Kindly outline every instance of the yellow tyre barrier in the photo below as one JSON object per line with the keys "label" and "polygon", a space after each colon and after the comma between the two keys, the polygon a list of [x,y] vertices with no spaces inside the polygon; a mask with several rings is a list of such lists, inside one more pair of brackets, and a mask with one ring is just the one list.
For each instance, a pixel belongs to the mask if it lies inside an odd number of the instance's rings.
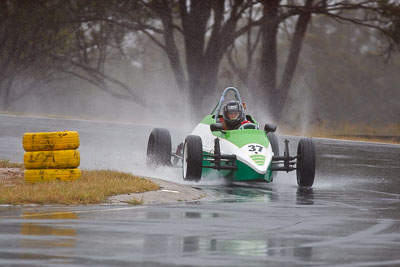
{"label": "yellow tyre barrier", "polygon": [[60,181],[72,181],[80,178],[81,176],[81,170],[76,168],[74,169],[43,169],[29,170],[25,170],[24,176],[26,181],[31,183],[40,182],[59,180]]}
{"label": "yellow tyre barrier", "polygon": [[25,151],[40,151],[61,150],[70,150],[77,149],[80,143],[79,140],[79,135],[77,131],[65,131],[63,132],[53,132],[31,133],[25,133],[23,136],[23,147]]}
{"label": "yellow tyre barrier", "polygon": [[54,151],[45,151],[29,152],[25,152],[24,157],[24,164],[26,169],[54,169],[73,168],[77,168],[80,164],[80,154],[78,150],[56,150]]}

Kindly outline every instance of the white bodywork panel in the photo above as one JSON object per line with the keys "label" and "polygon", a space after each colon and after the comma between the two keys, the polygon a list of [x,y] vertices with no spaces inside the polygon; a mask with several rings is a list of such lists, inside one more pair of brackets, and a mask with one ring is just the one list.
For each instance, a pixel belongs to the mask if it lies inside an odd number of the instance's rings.
{"label": "white bodywork panel", "polygon": [[[266,147],[259,144],[255,144],[251,143],[247,144],[240,148],[236,145],[223,138],[219,138],[220,142],[220,146],[221,154],[228,155],[236,155],[236,159],[247,165],[253,169],[258,173],[265,174],[272,160],[273,155],[272,148],[270,144]],[[214,152],[214,140],[216,137],[211,133],[210,126],[202,123],[199,123],[191,133],[191,135],[195,135],[200,136],[202,140],[203,150],[205,152],[213,154]],[[256,155],[259,156],[264,156],[266,161],[261,165],[257,164],[251,157]]]}

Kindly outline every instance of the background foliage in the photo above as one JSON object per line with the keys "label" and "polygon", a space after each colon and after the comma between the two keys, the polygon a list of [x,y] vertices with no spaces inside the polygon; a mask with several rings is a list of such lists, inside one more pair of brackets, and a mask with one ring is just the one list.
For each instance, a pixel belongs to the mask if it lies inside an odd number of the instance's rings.
{"label": "background foliage", "polygon": [[156,118],[161,121],[176,116],[194,121],[211,109],[224,87],[232,85],[239,88],[251,111],[261,121],[270,120],[290,126],[291,130],[305,134],[314,129],[333,129],[343,131],[351,125],[363,132],[390,129],[390,135],[400,127],[400,99],[399,80],[400,60],[397,54],[400,40],[400,2],[387,0],[330,1],[326,0],[283,1],[207,0],[200,1],[132,0],[116,1],[6,0],[0,2],[0,109],[5,111],[88,117],[99,119],[147,120]]}

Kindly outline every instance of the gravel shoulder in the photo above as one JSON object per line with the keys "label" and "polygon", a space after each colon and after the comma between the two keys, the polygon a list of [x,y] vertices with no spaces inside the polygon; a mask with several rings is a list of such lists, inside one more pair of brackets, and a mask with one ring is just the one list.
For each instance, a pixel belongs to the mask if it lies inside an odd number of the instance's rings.
{"label": "gravel shoulder", "polygon": [[113,196],[108,198],[108,203],[116,205],[126,205],[130,200],[135,199],[141,201],[146,205],[155,204],[170,204],[182,202],[192,201],[199,200],[207,195],[201,191],[190,186],[153,178],[145,178],[152,181],[160,186],[159,190],[140,193],[135,193]]}

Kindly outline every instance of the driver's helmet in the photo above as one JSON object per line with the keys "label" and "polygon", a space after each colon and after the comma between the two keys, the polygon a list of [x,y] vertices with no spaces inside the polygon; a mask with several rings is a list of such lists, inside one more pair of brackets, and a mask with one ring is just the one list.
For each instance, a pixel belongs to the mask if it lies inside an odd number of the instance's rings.
{"label": "driver's helmet", "polygon": [[228,128],[232,129],[236,128],[240,124],[243,119],[244,115],[243,108],[239,101],[235,101],[234,100],[230,101],[224,106],[223,111],[223,118]]}

